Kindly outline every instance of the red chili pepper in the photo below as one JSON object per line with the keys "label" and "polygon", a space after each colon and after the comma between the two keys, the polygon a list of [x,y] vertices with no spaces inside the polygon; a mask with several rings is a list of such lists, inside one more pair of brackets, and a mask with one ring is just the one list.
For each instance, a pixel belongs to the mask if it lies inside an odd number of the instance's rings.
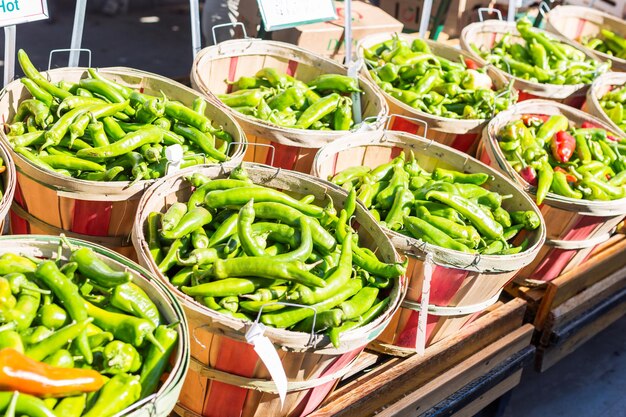
{"label": "red chili pepper", "polygon": [[566,170],[563,168],[559,166],[557,166],[553,168],[555,172],[561,172],[565,174],[567,182],[569,182],[573,183],[577,182],[577,178],[571,174]]}
{"label": "red chili pepper", "polygon": [[549,115],[533,114],[525,114],[523,115],[522,115],[521,119],[526,126],[530,126],[534,121],[540,121],[544,124],[550,117]]}
{"label": "red chili pepper", "polygon": [[581,128],[600,128],[602,127],[598,125],[588,121],[586,121],[581,124]]}
{"label": "red chili pepper", "polygon": [[537,184],[537,176],[536,172],[534,168],[530,166],[525,166],[525,167],[521,169],[519,173],[525,181],[532,185],[536,186]]}
{"label": "red chili pepper", "polygon": [[473,70],[480,68],[480,67],[476,62],[469,58],[465,58],[464,60],[465,64],[468,69],[475,69]]}
{"label": "red chili pepper", "polygon": [[574,137],[565,131],[558,131],[552,140],[551,147],[554,158],[561,162],[568,162],[572,156],[575,150],[576,146],[576,141]]}

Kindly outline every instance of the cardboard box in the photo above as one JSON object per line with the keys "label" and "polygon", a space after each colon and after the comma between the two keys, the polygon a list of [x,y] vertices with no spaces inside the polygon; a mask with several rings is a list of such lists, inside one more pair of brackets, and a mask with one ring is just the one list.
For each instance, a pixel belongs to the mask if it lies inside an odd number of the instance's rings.
{"label": "cardboard box", "polygon": [[[343,63],[345,53],[345,40],[344,36],[345,16],[345,8],[343,2],[335,2],[339,19],[332,21],[303,25],[293,28],[269,32],[271,39],[294,44]],[[364,37],[372,34],[384,32],[402,32],[403,24],[379,8],[360,1],[352,1],[352,42],[354,46]],[[241,0],[239,8],[240,12],[239,20],[244,24],[249,36],[257,36],[260,24],[260,18],[256,0]]]}
{"label": "cardboard box", "polygon": [[[404,29],[410,31],[418,31],[422,12],[423,0],[380,0],[380,8],[396,18],[404,25]],[[459,7],[459,0],[452,0],[444,19],[444,32],[450,35],[455,35],[458,31],[457,25],[458,21],[458,17],[456,11]],[[443,0],[433,0],[430,18],[432,22]]]}

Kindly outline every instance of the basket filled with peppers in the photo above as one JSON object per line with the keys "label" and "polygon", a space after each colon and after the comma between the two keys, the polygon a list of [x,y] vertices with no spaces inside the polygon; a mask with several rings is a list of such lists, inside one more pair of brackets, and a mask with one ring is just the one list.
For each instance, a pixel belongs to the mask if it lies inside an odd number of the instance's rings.
{"label": "basket filled with peppers", "polygon": [[610,72],[596,79],[587,93],[587,98],[583,110],[603,121],[613,130],[623,136],[626,136],[626,74],[621,72]]}
{"label": "basket filled with peppers", "polygon": [[549,281],[580,264],[595,246],[609,238],[615,227],[626,214],[626,141],[621,131],[612,130],[607,124],[581,111],[563,104],[540,100],[530,100],[519,104],[495,117],[487,127],[479,153],[481,160],[499,169],[511,178],[537,202],[548,227],[546,243],[533,263],[520,272],[519,278]]}
{"label": "basket filled with peppers", "polygon": [[596,55],[570,40],[533,27],[526,17],[515,23],[511,23],[494,20],[471,24],[463,29],[461,36],[461,46],[483,65],[492,64],[514,81],[514,86],[520,93],[520,101],[533,98],[544,98],[565,103],[580,108],[587,90],[594,79],[609,69],[610,62],[600,62]]}
{"label": "basket filled with peppers", "polygon": [[[357,47],[357,54],[364,59],[367,66],[366,76],[382,89],[386,98],[392,115],[396,115],[390,123],[390,128],[420,135],[473,155],[480,138],[480,133],[487,120],[517,101],[517,93],[503,75],[493,68],[481,66],[467,53],[443,44],[405,34],[389,33],[371,35],[362,39]],[[416,118],[420,122],[412,123],[410,118]]]}
{"label": "basket filled with peppers", "polygon": [[302,172],[308,174],[317,149],[344,135],[365,121],[374,129],[381,127],[388,110],[384,97],[374,85],[361,77],[355,78],[347,77],[347,69],[338,63],[288,43],[260,40],[245,39],[225,42],[205,48],[196,55],[191,72],[192,86],[229,111],[243,127],[250,144],[245,160]]}
{"label": "basket filled with peppers", "polygon": [[79,240],[40,235],[36,236],[7,236],[0,239],[0,412],[4,415],[100,417],[153,415],[167,417],[174,407],[189,365],[189,337],[182,306],[162,284],[154,280],[146,270],[103,247]]}
{"label": "basket filled with peppers", "polygon": [[0,141],[0,224],[0,235],[4,229],[4,224],[12,204],[16,187],[16,172],[14,163],[10,152],[4,144]]}
{"label": "basket filled with peppers", "polygon": [[[511,181],[497,171],[457,150],[411,134],[389,131],[370,133],[360,133],[349,139],[342,139],[321,149],[315,159],[314,174],[357,198],[380,223],[398,251],[407,257],[409,285],[406,298],[392,323],[378,339],[379,347],[393,353],[415,351],[420,342],[430,344],[454,334],[478,312],[496,302],[502,289],[520,269],[532,262],[545,241],[545,225],[536,204]],[[426,334],[420,336],[418,330],[419,310],[428,307]],[[421,299],[427,285],[431,299]]]}
{"label": "basket filled with peppers", "polygon": [[233,118],[193,90],[161,76],[127,68],[62,68],[40,73],[33,65],[25,52],[20,49],[17,60],[26,76],[5,87],[0,103],[0,111],[5,122],[0,139],[9,148],[18,168],[19,191],[12,212],[12,233],[57,234],[63,232],[113,248],[130,257],[134,256],[130,239],[132,221],[140,195],[150,182],[180,168],[198,164],[215,163],[239,163],[245,152],[245,136]]}
{"label": "basket filled with peppers", "polygon": [[626,26],[626,22],[612,15],[594,8],[569,5],[555,7],[549,12],[546,18],[546,30],[569,39],[572,39],[591,51],[602,60],[612,62],[611,68],[616,71],[626,71]]}
{"label": "basket filled with peppers", "polygon": [[[132,237],[142,263],[155,272],[183,303],[197,342],[192,349],[192,366],[180,400],[180,411],[213,416],[204,406],[217,407],[221,416],[240,416],[243,409],[250,416],[294,416],[317,407],[367,344],[381,332],[399,306],[405,290],[405,265],[398,262],[393,246],[371,216],[353,199],[309,176],[262,165],[246,164],[232,169],[215,167],[184,171],[157,183],[143,196]],[[280,362],[270,366],[259,349],[258,356],[247,341],[259,329],[280,352]],[[266,368],[271,372],[283,368],[288,382],[283,409],[273,381],[268,378]],[[262,392],[252,396],[252,387]]]}

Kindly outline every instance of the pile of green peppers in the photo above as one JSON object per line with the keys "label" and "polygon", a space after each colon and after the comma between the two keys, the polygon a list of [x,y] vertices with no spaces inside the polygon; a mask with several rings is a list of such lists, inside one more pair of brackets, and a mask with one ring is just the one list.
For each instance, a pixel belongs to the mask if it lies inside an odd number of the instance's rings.
{"label": "pile of green peppers", "polygon": [[[201,304],[220,313],[247,321],[254,321],[262,308],[261,322],[273,327],[305,332],[326,331],[333,345],[338,346],[341,333],[369,323],[386,310],[390,302],[389,291],[405,271],[406,264],[389,264],[381,262],[373,252],[359,245],[357,234],[352,230],[349,220],[357,207],[355,196],[348,200],[338,217],[331,202],[326,209],[313,204],[314,198],[311,194],[298,200],[280,191],[252,183],[243,168],[237,167],[228,178],[212,179],[197,173],[186,178],[195,188],[187,202],[175,202],[164,213],[154,212],[147,217],[146,235],[151,254],[161,272],[169,278],[172,284]],[[298,307],[275,304],[281,302],[303,305]]]}
{"label": "pile of green peppers", "polygon": [[533,28],[531,22],[525,18],[517,21],[517,29],[525,43],[519,43],[511,38],[511,34],[507,33],[490,49],[479,48],[473,44],[471,46],[473,50],[491,64],[504,71],[519,78],[533,82],[561,85],[590,84],[595,78],[609,69],[610,63],[600,63],[587,57],[583,52],[567,44],[560,42]]}
{"label": "pile of green peppers", "polygon": [[389,229],[443,248],[469,253],[477,253],[491,255],[501,255],[518,253],[526,249],[529,243],[526,239],[518,245],[511,243],[521,230],[535,230],[542,222],[534,211],[519,211],[509,212],[501,206],[502,201],[512,196],[503,196],[482,186],[491,178],[486,173],[466,173],[437,167],[431,173],[419,166],[411,151],[407,161],[404,151],[394,159],[373,169],[365,166],[350,167],[332,176],[329,180],[356,195],[378,221]]}
{"label": "pile of green peppers", "polygon": [[63,81],[53,84],[37,71],[23,50],[18,50],[18,59],[25,76],[20,80],[33,97],[20,101],[14,119],[4,126],[10,143],[15,152],[39,167],[64,175],[91,181],[135,181],[160,178],[166,175],[169,163],[166,157],[166,146],[181,145],[184,153],[181,167],[227,161],[228,144],[233,141],[232,135],[220,128],[215,128],[205,114],[207,101],[199,97],[193,102],[193,109],[165,97],[154,97],[107,79],[93,69],[88,70],[90,76],[75,83]]}
{"label": "pile of green peppers", "polygon": [[497,133],[498,144],[507,160],[526,182],[536,187],[536,202],[541,205],[549,191],[568,198],[594,200],[614,200],[626,197],[626,140],[590,122],[583,122],[580,127],[573,126],[564,115],[552,115],[526,114],[508,123]]}
{"label": "pile of green peppers", "polygon": [[626,39],[623,37],[607,29],[601,29],[599,36],[586,37],[581,39],[581,43],[588,48],[622,59],[626,59]]}
{"label": "pile of green peppers", "polygon": [[232,83],[234,92],[216,95],[224,104],[243,114],[263,120],[282,127],[317,130],[349,130],[353,125],[351,93],[360,92],[358,80],[341,74],[323,74],[307,83],[272,68],[267,67],[258,71],[254,77],[244,76]]}
{"label": "pile of green peppers", "polygon": [[608,117],[624,132],[626,132],[626,84],[621,86],[617,87],[605,94],[599,101],[601,106]]}
{"label": "pile of green peppers", "polygon": [[[14,352],[14,356],[25,355],[25,359],[19,363],[2,363],[0,371],[0,414],[6,412],[14,390],[18,391],[15,415],[81,417],[106,417],[114,415],[157,390],[161,376],[166,369],[178,338],[177,331],[165,324],[156,306],[142,289],[132,282],[130,272],[111,269],[89,247],[73,248],[68,260],[35,259],[8,252],[0,256],[0,353]],[[99,390],[77,376],[87,368],[101,380]],[[16,371],[22,367],[27,368],[26,359],[33,365],[22,373]],[[6,366],[12,366],[15,372],[8,372]]]}
{"label": "pile of green peppers", "polygon": [[441,117],[459,119],[486,119],[514,104],[517,98],[512,89],[512,83],[496,92],[491,79],[486,73],[486,68],[479,68],[473,60],[461,58],[461,62],[454,62],[433,54],[426,42],[421,39],[414,39],[411,45],[395,36],[391,39],[363,50],[364,57],[371,68],[368,72],[381,88],[393,97],[418,110]]}

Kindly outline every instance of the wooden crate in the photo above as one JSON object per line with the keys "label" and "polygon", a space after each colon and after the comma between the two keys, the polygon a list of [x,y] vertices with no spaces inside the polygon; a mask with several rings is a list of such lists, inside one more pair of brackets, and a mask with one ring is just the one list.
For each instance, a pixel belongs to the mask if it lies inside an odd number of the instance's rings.
{"label": "wooden crate", "polygon": [[505,303],[498,303],[491,310],[454,336],[428,347],[424,356],[415,355],[407,358],[390,357],[378,353],[364,352],[352,375],[342,381],[337,389],[310,417],[347,416],[367,416],[375,414],[379,416],[428,415],[472,415],[514,387],[519,383],[524,362],[535,353],[530,343],[534,328],[531,324],[522,324],[527,303],[519,298]]}
{"label": "wooden crate", "polygon": [[529,306],[526,320],[532,322],[537,330],[534,341],[537,347],[537,354],[535,362],[536,369],[542,372],[546,370],[621,317],[626,313],[626,235],[618,234],[594,250],[587,261],[574,270],[567,273],[544,285],[535,288],[511,285],[507,288],[507,292],[526,300]]}

